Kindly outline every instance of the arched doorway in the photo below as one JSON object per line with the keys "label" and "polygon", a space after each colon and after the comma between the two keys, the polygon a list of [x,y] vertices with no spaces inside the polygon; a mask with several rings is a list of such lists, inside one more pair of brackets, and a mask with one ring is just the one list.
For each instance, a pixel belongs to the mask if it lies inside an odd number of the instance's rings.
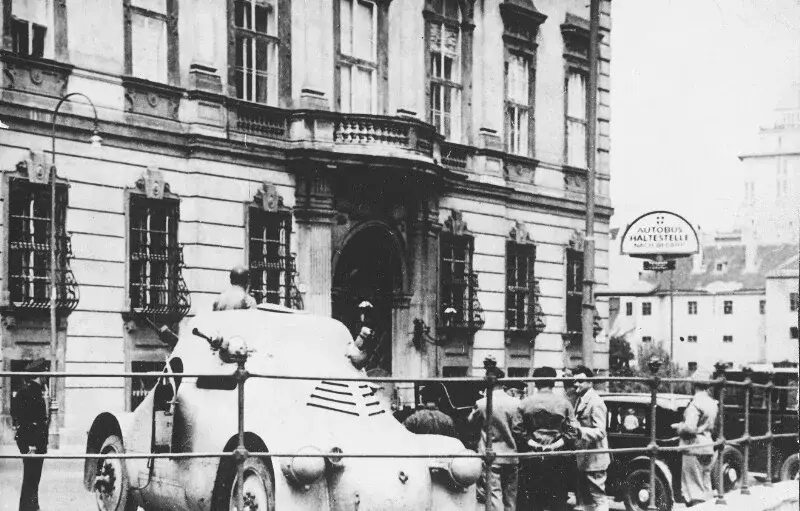
{"label": "arched doorway", "polygon": [[378,346],[366,367],[367,373],[371,375],[392,374],[392,341],[393,297],[402,291],[402,280],[403,270],[399,243],[395,236],[385,224],[377,223],[356,228],[345,241],[339,255],[335,258],[332,295],[332,316],[347,326],[354,337],[359,332],[362,326],[359,304],[367,300],[373,307],[368,321],[378,337]]}

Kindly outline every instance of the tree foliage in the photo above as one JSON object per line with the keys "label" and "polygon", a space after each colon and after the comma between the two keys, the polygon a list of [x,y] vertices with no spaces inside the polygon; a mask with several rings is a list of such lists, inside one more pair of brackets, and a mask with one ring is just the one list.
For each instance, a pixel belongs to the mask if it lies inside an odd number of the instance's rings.
{"label": "tree foliage", "polygon": [[[681,370],[678,365],[672,362],[668,351],[662,342],[643,343],[635,356],[629,342],[623,337],[611,337],[610,344],[609,363],[611,376],[630,377],[653,377],[648,365],[651,360],[656,359],[661,360],[661,365],[656,374],[661,378],[681,378],[689,376]],[[649,387],[646,383],[636,382],[624,382],[610,382],[609,389],[613,392],[649,392]],[[689,393],[689,385],[684,383],[675,384],[661,383],[658,388],[659,392]],[[631,362],[635,357],[636,363],[631,368]]]}

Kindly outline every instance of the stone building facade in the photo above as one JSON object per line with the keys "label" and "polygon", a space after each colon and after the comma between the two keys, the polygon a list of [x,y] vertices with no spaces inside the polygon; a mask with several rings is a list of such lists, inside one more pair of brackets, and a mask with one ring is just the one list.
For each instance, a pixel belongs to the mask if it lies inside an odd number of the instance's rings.
{"label": "stone building facade", "polygon": [[[583,0],[395,0],[122,0],[2,0],[2,67],[0,165],[2,172],[2,368],[15,371],[36,356],[51,358],[49,312],[50,143],[55,139],[58,327],[55,369],[76,372],[150,371],[158,368],[169,352],[152,327],[180,328],[190,316],[210,308],[216,293],[227,287],[228,269],[240,262],[250,266],[256,298],[338,317],[354,331],[361,325],[360,302],[371,302],[370,320],[382,340],[371,370],[399,376],[469,375],[489,353],[513,375],[526,375],[534,365],[566,366],[580,362],[580,294],[585,206],[588,6]],[[131,409],[150,383],[147,379],[73,378],[55,387],[63,434],[82,433],[85,419],[101,408]],[[608,281],[610,1],[602,1],[597,196],[597,281]],[[101,149],[88,144],[95,127],[93,109],[81,96],[70,97],[52,119],[59,98],[74,91],[87,95],[96,108]],[[8,379],[1,390],[3,417],[16,383]],[[596,344],[595,367],[607,368],[607,348]],[[607,318],[607,303],[598,302],[598,317]]]}

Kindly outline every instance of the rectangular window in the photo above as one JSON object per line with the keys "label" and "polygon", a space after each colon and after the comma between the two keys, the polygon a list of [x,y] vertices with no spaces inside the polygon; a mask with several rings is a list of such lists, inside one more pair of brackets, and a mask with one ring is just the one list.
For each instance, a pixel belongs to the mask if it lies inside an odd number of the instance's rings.
{"label": "rectangular window", "polygon": [[790,311],[796,311],[798,310],[798,306],[800,302],[799,294],[797,293],[790,293],[790,304],[789,302],[790,307]]}
{"label": "rectangular window", "polygon": [[790,339],[798,339],[798,328],[797,326],[794,326],[790,327]]}
{"label": "rectangular window", "polygon": [[689,301],[688,304],[688,314],[691,315],[697,315],[698,311],[698,305],[696,301]]}
{"label": "rectangular window", "polygon": [[130,21],[129,27],[130,33],[130,75],[154,82],[167,83],[169,75],[168,62],[169,45],[168,36],[169,31],[168,22],[168,0],[129,0],[126,4]]}
{"label": "rectangular window", "polygon": [[427,36],[429,65],[430,123],[448,140],[459,140],[461,135],[461,96],[462,36],[457,2],[447,1],[430,2],[440,11],[435,18],[427,22]]}
{"label": "rectangular window", "polygon": [[275,0],[234,0],[234,31],[235,59],[234,68],[236,95],[237,99],[274,106],[278,105],[278,48],[279,44],[277,24],[277,8]]}
{"label": "rectangular window", "polygon": [[38,58],[49,56],[50,51],[46,51],[46,46],[51,46],[46,38],[48,34],[48,20],[52,20],[52,3],[48,0],[11,0],[11,34],[12,50],[16,55]]}
{"label": "rectangular window", "polygon": [[725,300],[724,303],[723,307],[724,311],[724,314],[729,315],[733,313],[733,302],[729,300]]}
{"label": "rectangular window", "polygon": [[628,316],[632,316],[633,314],[633,303],[631,302],[627,302],[626,305],[626,315]]}
{"label": "rectangular window", "polygon": [[283,305],[287,307],[291,307],[291,287],[294,262],[290,252],[291,220],[291,215],[287,213],[277,213],[267,212],[260,208],[250,206],[248,227],[249,233],[249,247],[250,289],[257,302],[261,303],[265,302]]}
{"label": "rectangular window", "polygon": [[567,331],[573,333],[582,333],[582,317],[581,319],[582,305],[583,271],[583,252],[569,248],[566,252],[566,323]]}
{"label": "rectangular window", "polygon": [[[49,304],[51,280],[50,272],[51,222],[51,189],[49,184],[32,183],[26,179],[9,179],[8,270],[8,280],[9,300],[14,306],[24,308],[44,308]],[[59,184],[56,190],[56,235],[58,299],[60,304],[70,299],[68,256],[69,256],[68,238],[65,230],[66,210],[68,198],[66,186]]]}
{"label": "rectangular window", "polygon": [[531,61],[530,57],[513,53],[509,53],[506,64],[506,152],[525,156],[529,156],[530,125],[533,121],[531,115],[533,111],[531,103],[532,81]]}
{"label": "rectangular window", "polygon": [[762,315],[766,313],[766,300],[760,300],[759,303],[759,313]]}
{"label": "rectangular window", "polygon": [[340,108],[342,112],[376,114],[377,110],[377,75],[378,71],[377,58],[377,7],[374,2],[361,0],[340,0],[340,44],[339,67],[340,91]]}
{"label": "rectangular window", "polygon": [[724,335],[723,338],[723,342],[726,343],[732,343],[733,341],[733,336],[731,335]]}
{"label": "rectangular window", "polygon": [[652,341],[652,337],[650,336],[643,336],[642,338],[642,342],[645,343],[651,342]]}
{"label": "rectangular window", "polygon": [[687,337],[687,341],[690,343],[697,343],[697,336],[695,335],[690,335]]}
{"label": "rectangular window", "polygon": [[587,118],[586,111],[587,103],[586,74],[572,70],[567,76],[566,91],[567,102],[566,107],[566,149],[567,165],[584,169],[587,165],[587,142],[586,138]]}
{"label": "rectangular window", "polygon": [[688,363],[688,368],[689,372],[695,372],[697,369],[697,362],[691,361],[689,362]]}
{"label": "rectangular window", "polygon": [[136,194],[131,194],[129,207],[130,223],[129,243],[130,251],[129,295],[131,307],[134,311],[150,314],[161,315],[174,313],[181,296],[182,277],[179,270],[182,264],[182,252],[178,243],[179,201],[171,199],[152,199]]}
{"label": "rectangular window", "polygon": [[475,330],[483,326],[481,311],[477,305],[477,278],[473,270],[473,238],[469,236],[458,235],[443,233],[441,237],[441,273],[440,318],[445,319],[444,311],[450,308],[455,309],[455,314],[451,324],[445,326]]}
{"label": "rectangular window", "polygon": [[536,329],[534,316],[536,303],[534,266],[536,254],[535,246],[510,242],[507,243],[506,266],[506,329],[514,331],[532,331]]}
{"label": "rectangular window", "polygon": [[643,302],[642,305],[642,314],[643,316],[647,316],[651,315],[652,311],[652,304],[649,302]]}

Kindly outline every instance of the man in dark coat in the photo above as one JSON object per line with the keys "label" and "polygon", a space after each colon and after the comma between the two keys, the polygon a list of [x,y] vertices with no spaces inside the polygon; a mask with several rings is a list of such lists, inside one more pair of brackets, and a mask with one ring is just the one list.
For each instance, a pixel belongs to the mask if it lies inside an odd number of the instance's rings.
{"label": "man in dark coat", "polygon": [[[11,417],[16,430],[15,439],[21,454],[43,454],[47,452],[49,425],[48,409],[45,397],[45,387],[43,378],[35,377],[27,380],[23,388],[16,393],[11,402]],[[20,511],[39,511],[38,491],[43,465],[43,459],[34,459],[28,458],[23,460],[24,469],[19,508]],[[46,359],[37,359],[23,369],[27,372],[45,371],[47,367]]]}
{"label": "man in dark coat", "polygon": [[250,274],[248,269],[240,265],[236,265],[230,272],[230,281],[231,287],[227,290],[219,294],[213,305],[213,310],[218,311],[255,308],[258,305],[256,301],[248,292]]}
{"label": "man in dark coat", "polygon": [[609,448],[606,433],[607,408],[603,400],[594,389],[593,383],[589,378],[594,377],[594,373],[590,368],[583,366],[578,366],[573,371],[578,398],[575,408],[576,424],[580,432],[580,439],[575,446],[587,452],[576,455],[578,473],[577,484],[577,500],[583,507],[584,511],[608,511],[609,507],[605,493],[606,471],[610,463],[610,457],[608,453],[592,453],[591,450],[604,450]]}
{"label": "man in dark coat", "polygon": [[452,418],[440,410],[438,406],[439,396],[435,389],[438,384],[429,384],[420,391],[422,403],[422,407],[418,409],[402,423],[411,432],[417,434],[434,434],[447,436],[456,438],[457,436],[455,424]]}
{"label": "man in dark coat", "polygon": [[[571,425],[575,418],[573,406],[564,395],[554,392],[554,381],[536,381],[535,386],[537,391],[520,402],[520,410],[525,437],[520,440],[519,452],[531,451],[538,452],[562,450],[572,447],[577,433]],[[560,456],[542,458],[528,458],[521,462],[520,476],[519,509],[537,511],[543,510],[556,511],[567,510],[568,458]],[[533,378],[553,378],[557,376],[556,370],[550,367],[540,367],[533,371]]]}

